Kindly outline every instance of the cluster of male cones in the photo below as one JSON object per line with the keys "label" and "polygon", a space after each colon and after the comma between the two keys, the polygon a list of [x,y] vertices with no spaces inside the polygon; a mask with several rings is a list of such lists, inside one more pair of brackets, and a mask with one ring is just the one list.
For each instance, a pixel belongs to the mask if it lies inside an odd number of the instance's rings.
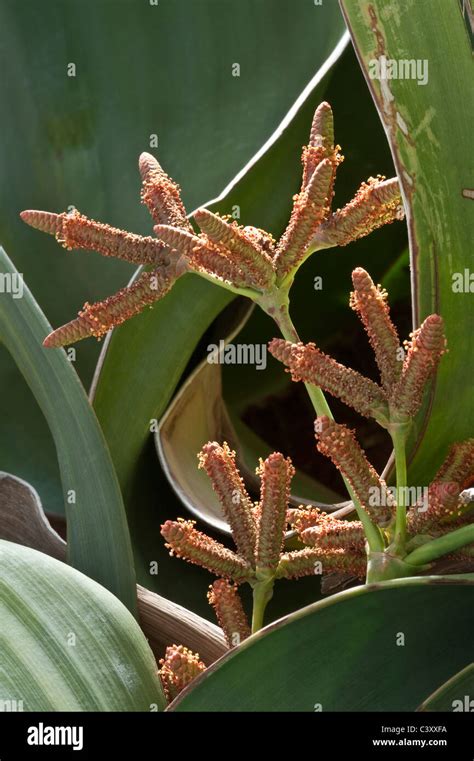
{"label": "cluster of male cones", "polygon": [[67,249],[89,249],[143,266],[143,270],[131,285],[100,302],[84,305],[77,318],[49,334],[43,344],[48,347],[61,347],[90,336],[99,337],[160,299],[170,290],[177,279],[187,272],[194,272],[220,285],[258,300],[268,294],[290,286],[296,271],[308,255],[314,251],[335,246],[343,246],[385,224],[404,217],[398,179],[371,178],[363,183],[353,199],[341,209],[331,212],[336,171],[343,158],[338,145],[334,145],[333,112],[327,103],[322,103],[315,112],[308,145],[302,150],[303,176],[300,192],[294,197],[293,209],[286,229],[277,243],[269,233],[250,226],[240,226],[236,221],[213,213],[203,207],[193,214],[200,232],[195,231],[187,216],[178,185],[167,175],[153,156],[144,152],[138,161],[143,184],[141,198],[153,218],[155,237],[137,235],[90,219],[75,210],[58,214],[31,210],[21,212],[22,219],[33,227],[53,235]]}
{"label": "cluster of male cones", "polygon": [[[196,529],[194,520],[165,521],[161,530],[171,554],[203,567],[220,578],[211,585],[208,597],[231,648],[250,635],[250,628],[238,592],[238,586],[246,582],[253,586],[261,580],[293,579],[335,571],[363,578],[366,572],[367,560],[364,530],[361,521],[340,520],[316,507],[291,508],[288,503],[291,481],[294,471],[290,459],[277,452],[270,454],[257,470],[261,480],[260,501],[252,502],[235,463],[235,453],[224,443],[208,442],[200,452],[200,463],[209,476],[231,529],[236,551],[231,550],[219,542]],[[409,538],[415,540],[418,535],[439,536],[469,522],[471,518],[467,507],[460,498],[461,492],[469,485],[473,475],[474,439],[452,445],[445,461],[428,488],[428,502],[419,502],[410,507],[407,512]],[[366,458],[352,431],[326,417],[316,418],[315,426],[318,451],[329,456],[351,483],[364,510],[381,528],[388,527],[395,505],[391,493]],[[285,532],[289,526],[296,530],[304,548],[285,552]],[[381,503],[373,504],[373,493],[387,496]],[[462,558],[465,550],[460,548],[452,557]]]}
{"label": "cluster of male cones", "polygon": [[436,371],[439,361],[446,348],[446,342],[442,317],[436,314],[429,315],[418,329],[411,334],[410,340],[401,345],[396,328],[390,317],[387,294],[380,286],[376,286],[367,272],[361,268],[357,268],[352,272],[353,290],[350,300],[351,307],[356,311],[366,330],[380,373],[380,385],[350,368],[344,366],[318,349],[314,343],[302,344],[273,338],[269,346],[270,353],[289,368],[293,380],[311,383],[336,396],[364,416],[376,419],[378,423],[387,428],[409,422],[417,412],[421,404],[426,384]]}
{"label": "cluster of male cones", "polygon": [[[208,442],[199,454],[200,466],[206,469],[231,529],[236,551],[230,549],[195,528],[193,520],[166,521],[160,529],[172,554],[205,568],[219,578],[210,586],[208,597],[231,649],[252,634],[237,587],[245,582],[253,586],[260,580],[292,579],[335,571],[363,579],[366,573],[367,557],[364,530],[361,521],[340,520],[316,507],[291,508],[288,504],[293,467],[290,460],[275,452],[260,463],[261,493],[259,502],[252,502],[235,463],[235,453],[224,443]],[[461,493],[473,480],[474,439],[451,446],[447,457],[428,489],[428,502],[418,503],[407,509],[408,538],[415,547],[419,537],[438,537],[470,522],[469,505],[462,502]],[[372,506],[371,491],[375,486],[383,493],[387,488],[366,458],[350,429],[323,417],[317,418],[315,426],[318,450],[330,456],[351,483],[364,510],[383,527],[387,525],[387,509]],[[168,646],[159,672],[167,699],[171,701],[206,668],[199,656],[181,645]],[[295,529],[304,548],[284,551],[286,528]],[[470,558],[469,548],[462,548],[448,555],[452,559]],[[393,514],[393,506],[388,509],[388,518]]]}
{"label": "cluster of male cones", "polygon": [[[237,467],[235,454],[226,443],[208,442],[199,453],[199,465],[206,470],[230,526],[236,551],[231,550],[195,528],[194,520],[167,521],[162,527],[162,534],[171,553],[208,570],[219,578],[211,586],[208,597],[231,648],[252,633],[237,588],[245,582],[254,587],[264,581],[271,587],[280,578],[292,579],[335,571],[363,579],[366,574],[368,553],[365,530],[362,520],[342,520],[316,507],[289,507],[289,496],[294,469],[290,460],[277,451],[261,462],[257,471],[261,481],[260,500],[252,502]],[[438,315],[430,315],[402,348],[390,317],[386,293],[360,267],[353,272],[354,289],[350,301],[365,326],[380,372],[379,385],[324,354],[313,344],[296,343],[275,339],[269,344],[272,354],[286,364],[294,380],[315,384],[338,397],[364,415],[370,416],[389,429],[407,426],[420,407],[426,385],[434,375],[445,348],[443,321]],[[406,512],[407,552],[426,542],[469,524],[472,518],[471,506],[462,500],[462,492],[471,485],[474,473],[474,438],[451,446],[446,459],[421,499],[409,506]],[[359,506],[384,537],[384,547],[389,550],[395,522],[396,497],[367,459],[352,430],[326,416],[318,416],[315,422],[317,449],[332,460],[351,487]],[[295,530],[301,543],[301,549],[285,551],[285,535],[288,528]],[[472,556],[472,544],[460,547],[446,557],[461,560]],[[426,566],[413,564],[413,574],[427,570]]]}

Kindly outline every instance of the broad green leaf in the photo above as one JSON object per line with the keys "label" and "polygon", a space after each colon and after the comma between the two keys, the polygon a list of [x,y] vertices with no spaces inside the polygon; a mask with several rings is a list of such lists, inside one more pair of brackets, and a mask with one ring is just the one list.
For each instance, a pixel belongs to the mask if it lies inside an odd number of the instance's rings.
{"label": "broad green leaf", "polygon": [[[147,149],[156,154],[166,170],[182,185],[185,202],[190,210],[217,194],[259,150],[345,31],[341,12],[334,1],[319,7],[306,0],[292,0],[290,24],[286,0],[176,0],[151,3],[147,0],[48,0],[47,4],[31,0],[2,0],[0,11],[0,98],[3,118],[0,152],[0,242],[15,254],[16,267],[23,272],[54,328],[72,318],[85,302],[105,297],[127,282],[132,272],[129,265],[83,252],[68,254],[50,237],[26,227],[18,218],[19,211],[30,208],[64,211],[71,203],[88,216],[135,232],[150,234],[152,222],[139,200],[138,154]],[[0,386],[9,388],[8,397],[2,394],[0,416],[10,444],[0,450],[3,467],[34,484],[56,512],[63,511],[58,471],[54,467],[54,444],[42,418],[13,364],[4,353],[0,358]],[[82,380],[88,385],[98,353],[98,344],[92,339],[76,346],[76,366]],[[173,296],[185,310],[191,299],[212,300],[210,288],[195,288],[195,278],[189,278]],[[34,452],[27,452],[16,432],[20,425],[27,429]],[[160,342],[148,345],[157,362],[161,362]],[[200,331],[210,318],[204,309]],[[191,306],[188,321],[196,319]]]}
{"label": "broad green leaf", "polygon": [[454,711],[458,712],[465,711],[471,712],[473,710],[474,690],[474,662],[470,664],[450,678],[442,685],[421,704],[418,709],[420,711]]}
{"label": "broad green leaf", "polygon": [[[33,297],[4,251],[0,247],[0,276],[6,287],[0,297],[0,340],[7,348],[28,385],[45,417],[55,442],[61,477],[68,522],[68,560],[71,565],[109,589],[131,610],[135,610],[135,578],[130,539],[121,493],[107,446],[94,413],[78,378],[63,350],[50,350],[43,348],[42,341],[50,330],[50,326]],[[24,433],[23,448],[29,445],[28,429]],[[3,389],[3,395],[8,397],[8,389]]]}
{"label": "broad green leaf", "polygon": [[144,635],[130,613],[109,591],[76,570],[35,550],[0,539],[0,607],[2,624],[0,658],[0,704],[9,705],[8,701],[20,703],[23,711],[138,711],[163,710],[165,702],[157,674],[156,663]]}
{"label": "broad green leaf", "polygon": [[474,624],[472,600],[474,581],[458,582],[441,577],[427,577],[422,579],[407,579],[352,589],[305,608],[265,628],[218,661],[178,698],[171,708],[183,711],[414,711],[425,697],[453,673],[472,661],[472,631]]}
{"label": "broad green leaf", "polygon": [[114,330],[105,344],[91,393],[93,404],[110,448],[125,497],[130,500],[129,490],[140,454],[151,432],[156,429],[158,421],[204,331],[219,313],[232,299],[232,293],[214,286],[195,275],[187,275],[175,284],[171,292],[151,309]]}
{"label": "broad green leaf", "polygon": [[[186,609],[140,586],[137,586],[137,606],[140,625],[148,641],[157,661],[162,657],[167,646],[174,643],[182,644],[199,654],[204,663],[210,664],[228,650],[221,628]],[[0,472],[0,538],[32,548],[62,561],[66,559],[67,544],[52,527],[44,511],[38,495],[32,487],[24,481],[9,474]],[[55,525],[64,536],[66,532],[65,520],[60,516],[54,516]]]}
{"label": "broad green leaf", "polygon": [[[412,447],[411,482],[419,484],[427,483],[442,462],[450,443],[472,437],[473,416],[472,393],[467,379],[473,374],[474,336],[472,329],[472,293],[469,278],[474,232],[474,216],[472,212],[472,140],[471,117],[474,110],[474,60],[468,32],[458,0],[419,0],[415,3],[395,0],[388,5],[384,0],[341,0],[357,53],[386,131],[404,193],[409,227],[413,293],[413,318],[416,326],[430,313],[439,312],[445,320],[449,351],[442,360],[435,384],[419,419]],[[383,79],[371,78],[376,73],[375,62],[383,57],[406,69],[396,77]]]}

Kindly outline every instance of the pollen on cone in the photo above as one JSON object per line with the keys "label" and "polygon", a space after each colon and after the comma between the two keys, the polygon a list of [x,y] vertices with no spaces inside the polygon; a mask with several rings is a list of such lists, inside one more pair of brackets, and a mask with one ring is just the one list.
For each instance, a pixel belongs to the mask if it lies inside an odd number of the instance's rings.
{"label": "pollen on cone", "polygon": [[25,210],[20,213],[20,217],[25,223],[38,230],[55,235],[61,228],[61,219],[62,215],[50,212],[34,210]]}
{"label": "pollen on cone", "polygon": [[139,167],[142,178],[142,186],[141,197],[142,201],[147,207],[154,221],[159,224],[167,224],[190,231],[192,228],[186,214],[186,210],[181,198],[179,185],[170,178],[155,158],[150,153],[142,153],[139,160]]}
{"label": "pollen on cone", "polygon": [[202,449],[199,455],[199,467],[205,470],[219,499],[225,516],[230,524],[234,541],[240,554],[251,564],[255,564],[255,555],[257,535],[255,522],[252,510],[253,504],[246,490],[245,485],[235,463],[235,454],[225,442],[222,446],[215,442],[208,442]]}
{"label": "pollen on cone", "polygon": [[282,339],[273,339],[269,344],[269,351],[277,359],[281,361],[289,368],[293,380],[311,383],[334,395],[366,417],[372,416],[382,420],[386,417],[387,404],[384,392],[377,384],[350,368],[346,367],[322,352],[312,343],[307,344],[287,342]]}
{"label": "pollen on cone", "polygon": [[411,340],[407,346],[407,352],[400,379],[394,387],[390,398],[391,416],[398,421],[407,421],[414,417],[420,408],[426,385],[435,373],[442,355],[446,352],[446,340],[444,334],[444,323],[440,315],[432,314],[426,318],[421,327],[413,332]]}
{"label": "pollen on cone", "polygon": [[205,664],[201,661],[198,653],[195,653],[182,645],[172,645],[166,648],[165,657],[159,661],[160,669],[158,671],[166,697],[169,703],[189,684],[206,669]]}
{"label": "pollen on cone", "polygon": [[362,552],[365,546],[365,534],[361,521],[346,521],[337,519],[328,514],[324,514],[325,516],[317,525],[308,527],[301,531],[299,535],[304,544],[330,549],[344,548],[348,550]]}
{"label": "pollen on cone", "polygon": [[76,319],[57,329],[47,336],[42,345],[48,348],[58,348],[92,336],[99,338],[112,329],[140,312],[145,308],[164,296],[170,289],[176,279],[165,270],[154,270],[149,272],[145,272],[131,285],[102,301],[91,305],[86,303]]}
{"label": "pollen on cone", "polygon": [[350,305],[358,314],[364,325],[377,361],[381,376],[382,384],[386,392],[390,393],[395,383],[399,380],[402,370],[402,362],[400,361],[401,347],[396,329],[390,317],[390,312],[387,302],[387,294],[380,287],[376,287],[367,272],[361,268],[356,268],[352,274],[354,290],[351,296]]}
{"label": "pollen on cone", "polygon": [[151,154],[147,152],[142,152],[139,157],[139,169],[142,180],[146,180],[151,171],[160,172],[163,171],[159,163],[155,157]]}
{"label": "pollen on cone", "polygon": [[251,566],[241,557],[213,539],[195,529],[193,521],[185,521],[181,519],[177,521],[166,521],[161,528],[161,533],[167,542],[166,546],[173,554],[186,560],[191,563],[198,565],[221,577],[233,580],[238,583],[248,581],[254,577],[254,572]]}
{"label": "pollen on cone", "polygon": [[54,214],[47,212],[30,211],[22,212],[22,219],[32,226],[50,234],[54,234],[58,242],[65,248],[69,250],[78,249],[87,249],[96,251],[104,256],[117,258],[136,264],[157,264],[164,256],[163,246],[160,242],[149,236],[142,236],[112,227],[107,224],[94,221],[75,210],[69,213]]}
{"label": "pollen on cone", "polygon": [[186,260],[189,269],[205,273],[229,283],[236,287],[246,286],[249,282],[243,271],[224,253],[224,249],[220,248],[202,233],[199,237],[186,231],[166,225],[157,225],[153,228],[157,236],[167,245],[181,254]]}
{"label": "pollen on cone", "polygon": [[427,503],[423,500],[408,511],[408,529],[413,533],[424,533],[429,532],[443,521],[447,520],[451,522],[444,525],[449,528],[454,528],[450,523],[463,516],[463,511],[459,507],[459,500],[461,492],[468,487],[474,478],[474,437],[465,441],[455,443],[450,447],[447,457],[428,488]]}
{"label": "pollen on cone", "polygon": [[296,550],[282,554],[275,578],[297,579],[307,576],[319,576],[326,573],[337,572],[362,578],[365,576],[367,563],[365,555],[353,553],[344,549],[327,550],[317,547],[308,547],[301,550]]}
{"label": "pollen on cone", "polygon": [[326,416],[317,417],[315,425],[317,448],[321,453],[330,458],[342,474],[348,481],[362,507],[377,524],[384,526],[389,523],[392,517],[394,508],[393,501],[384,481],[379,477],[376,471],[368,461],[362,449],[356,439],[353,431],[342,424],[337,424]]}
{"label": "pollen on cone", "polygon": [[303,166],[303,173],[302,190],[307,186],[316,168],[324,158],[332,158],[336,167],[342,158],[337,153],[338,148],[334,150],[334,123],[332,110],[330,106],[326,101],[319,105],[314,114],[310,135],[309,143],[303,150],[302,158]]}
{"label": "pollen on cone", "polygon": [[242,605],[237,586],[231,583],[226,579],[218,579],[211,586],[208,595],[208,599],[215,611],[218,622],[223,630],[227,643],[231,648],[237,646],[251,634],[248,621]]}
{"label": "pollen on cone", "polygon": [[266,252],[259,244],[255,236],[247,232],[235,222],[230,223],[207,209],[199,209],[194,214],[194,218],[201,229],[213,243],[222,246],[230,259],[246,275],[248,286],[254,285],[259,288],[267,288],[273,280],[274,274],[272,261]]}
{"label": "pollen on cone", "polygon": [[273,570],[277,567],[284,542],[287,509],[290,492],[291,481],[295,471],[290,459],[285,459],[281,453],[272,453],[260,465],[258,470],[261,480],[260,516],[259,520],[257,544],[257,569]]}
{"label": "pollen on cone", "polygon": [[329,246],[344,246],[351,242],[367,235],[381,226],[397,220],[403,219],[404,214],[398,178],[387,180],[381,177],[374,178],[370,177],[367,182],[363,183],[352,200],[342,208],[333,213],[321,226],[317,232],[317,237],[320,247]]}
{"label": "pollen on cone", "polygon": [[314,115],[310,135],[310,145],[317,147],[322,144],[326,151],[331,151],[334,145],[334,119],[332,110],[330,104],[324,101],[317,108]]}
{"label": "pollen on cone", "polygon": [[332,187],[335,170],[334,163],[329,159],[323,159],[314,171],[305,189],[295,197],[292,213],[287,227],[278,244],[275,259],[278,277],[282,279],[292,271],[303,260],[309,245],[323,219],[328,215],[332,198]]}

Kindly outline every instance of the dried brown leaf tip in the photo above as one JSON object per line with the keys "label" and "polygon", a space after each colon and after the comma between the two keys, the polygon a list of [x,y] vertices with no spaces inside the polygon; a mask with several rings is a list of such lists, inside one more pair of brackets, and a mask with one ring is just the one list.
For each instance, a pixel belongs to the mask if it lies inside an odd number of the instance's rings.
{"label": "dried brown leaf tip", "polygon": [[218,622],[222,629],[226,638],[227,643],[230,648],[237,646],[250,635],[250,629],[248,621],[242,605],[237,586],[231,583],[226,579],[218,579],[211,586],[208,595],[208,599],[215,611]]}
{"label": "dried brown leaf tip", "polygon": [[373,417],[383,426],[389,429],[393,425],[408,424],[419,409],[427,383],[434,376],[441,357],[446,350],[443,319],[435,314],[428,317],[406,345],[407,351],[406,356],[400,345],[396,329],[390,318],[386,294],[380,287],[375,285],[366,271],[358,267],[353,273],[354,292],[351,297],[351,305],[362,321],[367,332],[379,367],[382,386],[376,383],[325,354],[313,343],[306,344],[274,339],[269,343],[269,349],[273,356],[286,365],[294,381],[303,381],[319,387],[335,396],[366,417]]}
{"label": "dried brown leaf tip", "polygon": [[198,655],[182,645],[173,645],[166,648],[165,657],[159,661],[160,668],[158,672],[166,698],[170,703],[186,687],[207,668]]}

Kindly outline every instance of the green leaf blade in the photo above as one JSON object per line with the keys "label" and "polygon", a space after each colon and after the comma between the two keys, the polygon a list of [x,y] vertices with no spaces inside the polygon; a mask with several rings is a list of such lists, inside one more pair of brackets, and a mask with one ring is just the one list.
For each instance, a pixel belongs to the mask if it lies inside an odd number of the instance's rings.
{"label": "green leaf blade", "polygon": [[[24,286],[23,298],[14,298],[12,293],[0,294],[0,339],[10,352],[28,384],[45,416],[55,441],[63,487],[68,523],[68,559],[70,564],[108,588],[131,610],[135,611],[136,599],[134,571],[130,540],[121,493],[105,440],[79,380],[63,350],[50,350],[42,348],[42,341],[51,329],[29,290]],[[5,252],[0,247],[0,274],[11,278],[18,274]]]}
{"label": "green leaf blade", "polygon": [[2,644],[0,678],[0,700],[5,701],[23,701],[23,711],[138,711],[163,710],[165,702],[156,671],[156,664],[147,642],[133,617],[117,599],[101,586],[74,569],[35,550],[0,540],[0,605],[2,620]]}
{"label": "green leaf blade", "polygon": [[469,635],[474,623],[474,612],[471,604],[473,581],[460,584],[428,578],[408,579],[353,589],[307,607],[267,627],[217,662],[178,698],[172,708],[178,711],[414,711],[425,695],[473,658]]}
{"label": "green leaf blade", "polygon": [[474,690],[474,663],[471,663],[459,672],[454,675],[443,684],[421,704],[418,710],[426,712],[465,711],[472,711]]}
{"label": "green leaf blade", "polygon": [[[407,205],[412,275],[413,320],[416,328],[429,313],[439,313],[445,322],[449,353],[444,356],[425,404],[417,419],[417,428],[411,443],[410,480],[417,484],[427,484],[442,462],[450,444],[471,437],[474,419],[470,385],[465,381],[473,372],[474,344],[470,284],[465,288],[464,273],[472,261],[472,241],[474,234],[472,200],[466,192],[472,185],[472,141],[471,116],[474,110],[474,61],[469,37],[458,0],[419,0],[415,3],[394,0],[388,8],[384,0],[340,0],[359,59],[386,131]],[[384,57],[389,61],[411,65],[416,76],[403,74],[381,80],[371,77],[375,61]],[[454,286],[456,274],[462,278],[462,290],[457,292]],[[446,399],[457,400],[449,407],[449,426],[446,411]],[[453,71],[457,82],[453,88]]]}

